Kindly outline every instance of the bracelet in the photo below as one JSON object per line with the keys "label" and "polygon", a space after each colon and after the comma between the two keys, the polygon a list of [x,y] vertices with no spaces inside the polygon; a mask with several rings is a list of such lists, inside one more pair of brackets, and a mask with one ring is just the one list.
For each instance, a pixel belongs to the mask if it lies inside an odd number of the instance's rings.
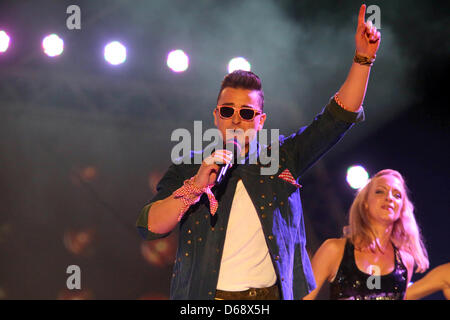
{"label": "bracelet", "polygon": [[362,55],[355,51],[355,53],[353,61],[361,65],[370,66],[372,66],[376,58],[376,55],[373,56],[373,57]]}
{"label": "bracelet", "polygon": [[334,98],[337,104],[343,109],[348,111],[343,104],[339,99],[338,96],[339,92],[336,92],[335,96],[334,94]]}
{"label": "bracelet", "polygon": [[195,175],[189,179],[185,180],[183,186],[176,190],[173,194],[176,199],[181,199],[183,203],[183,206],[178,217],[178,221],[181,221],[182,217],[186,213],[190,206],[196,203],[200,200],[202,194],[205,193],[207,194],[210,204],[210,212],[213,217],[218,207],[218,203],[213,194],[211,190],[212,185],[202,188],[197,187],[194,183]]}

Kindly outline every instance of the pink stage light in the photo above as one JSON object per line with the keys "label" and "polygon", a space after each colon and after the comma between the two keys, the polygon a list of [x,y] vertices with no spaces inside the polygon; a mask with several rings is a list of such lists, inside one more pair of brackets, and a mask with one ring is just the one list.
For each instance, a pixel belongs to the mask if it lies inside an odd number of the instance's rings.
{"label": "pink stage light", "polygon": [[113,65],[117,65],[121,64],[125,62],[127,57],[127,52],[126,47],[119,42],[117,41],[113,41],[106,45],[104,49],[104,59],[109,63]]}
{"label": "pink stage light", "polygon": [[251,70],[251,65],[245,58],[241,57],[238,57],[231,59],[228,65],[228,72],[230,73],[236,70],[240,70],[249,71]]}
{"label": "pink stage light", "polygon": [[167,59],[167,66],[174,72],[182,72],[186,71],[189,65],[189,59],[187,55],[185,54],[183,50],[174,50],[169,53]]}
{"label": "pink stage light", "polygon": [[369,179],[369,175],[365,168],[359,165],[355,165],[357,166],[352,166],[348,168],[347,172],[347,176],[346,179],[349,185],[354,189],[359,189],[363,187],[367,184]]}
{"label": "pink stage light", "polygon": [[6,32],[2,30],[0,30],[0,53],[2,53],[6,52],[9,46],[10,40],[10,38]]}
{"label": "pink stage light", "polygon": [[64,43],[62,39],[57,35],[56,34],[52,34],[45,37],[42,42],[42,46],[45,54],[46,54],[50,57],[53,57],[58,56],[63,53],[64,47]]}

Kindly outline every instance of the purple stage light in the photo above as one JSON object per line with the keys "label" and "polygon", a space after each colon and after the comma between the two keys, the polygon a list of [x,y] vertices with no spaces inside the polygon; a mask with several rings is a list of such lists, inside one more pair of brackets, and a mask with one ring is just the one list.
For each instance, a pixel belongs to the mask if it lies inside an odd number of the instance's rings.
{"label": "purple stage light", "polygon": [[126,47],[119,42],[117,41],[113,41],[106,45],[104,49],[104,57],[106,61],[113,65],[118,65],[124,63],[126,60],[127,54]]}
{"label": "purple stage light", "polygon": [[228,72],[230,73],[236,70],[240,70],[249,71],[251,70],[251,65],[245,58],[241,57],[238,57],[231,59],[228,65]]}
{"label": "purple stage light", "polygon": [[186,71],[189,65],[189,59],[187,55],[185,54],[183,50],[174,50],[169,53],[167,57],[167,66],[174,72],[182,72]]}
{"label": "purple stage light", "polygon": [[54,57],[59,55],[63,52],[64,48],[64,43],[62,39],[57,35],[56,34],[52,34],[45,37],[42,42],[42,46],[45,54],[46,54],[50,57]]}
{"label": "purple stage light", "polygon": [[366,171],[364,167],[357,165],[356,166],[352,166],[347,169],[347,175],[346,179],[349,185],[354,189],[359,189],[365,186],[367,183],[369,179],[369,175],[367,171]]}
{"label": "purple stage light", "polygon": [[0,30],[0,53],[2,53],[6,52],[9,46],[10,40],[10,38],[6,32],[2,30]]}

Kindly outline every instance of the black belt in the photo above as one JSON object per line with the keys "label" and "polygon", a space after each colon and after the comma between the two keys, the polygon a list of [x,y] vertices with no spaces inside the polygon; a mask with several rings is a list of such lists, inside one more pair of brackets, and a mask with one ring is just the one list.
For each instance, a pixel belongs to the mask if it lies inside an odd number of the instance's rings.
{"label": "black belt", "polygon": [[270,287],[264,288],[251,288],[247,290],[243,291],[230,291],[216,290],[215,300],[280,300],[279,295],[280,297],[278,285],[276,284]]}

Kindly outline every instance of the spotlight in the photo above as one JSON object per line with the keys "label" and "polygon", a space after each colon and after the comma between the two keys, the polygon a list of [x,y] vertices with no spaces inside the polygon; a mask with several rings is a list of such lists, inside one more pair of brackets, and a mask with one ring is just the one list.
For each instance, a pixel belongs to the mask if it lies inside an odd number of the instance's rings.
{"label": "spotlight", "polygon": [[347,169],[347,175],[346,179],[349,185],[354,189],[359,189],[365,186],[367,183],[369,179],[369,175],[367,172],[362,166],[356,165],[357,166],[352,166]]}
{"label": "spotlight", "polygon": [[241,57],[237,57],[232,59],[231,59],[228,65],[228,72],[230,73],[236,70],[240,70],[249,71],[251,70],[251,66],[250,64],[245,58]]}
{"label": "spotlight", "polygon": [[159,267],[163,267],[172,264],[174,258],[176,254],[176,239],[172,236],[154,241],[143,241],[141,244],[141,253],[143,257],[148,263]]}
{"label": "spotlight", "polygon": [[126,48],[121,43],[117,41],[113,41],[105,46],[104,51],[104,57],[106,61],[113,65],[118,65],[124,63],[126,60]]}
{"label": "spotlight", "polygon": [[174,50],[169,53],[167,57],[167,66],[174,72],[182,72],[186,71],[189,65],[189,59],[187,55],[185,54],[183,50]]}
{"label": "spotlight", "polygon": [[10,38],[6,32],[2,30],[0,30],[0,53],[5,53],[9,46]]}
{"label": "spotlight", "polygon": [[68,230],[64,233],[63,238],[63,242],[66,248],[70,252],[75,255],[90,255],[94,252],[92,247],[94,239],[95,234],[95,230],[92,228],[86,228],[88,229],[74,230]]}
{"label": "spotlight", "polygon": [[50,57],[54,57],[59,55],[63,52],[64,48],[64,43],[62,39],[57,35],[56,34],[52,34],[45,37],[42,42],[42,46],[45,53],[46,54]]}

